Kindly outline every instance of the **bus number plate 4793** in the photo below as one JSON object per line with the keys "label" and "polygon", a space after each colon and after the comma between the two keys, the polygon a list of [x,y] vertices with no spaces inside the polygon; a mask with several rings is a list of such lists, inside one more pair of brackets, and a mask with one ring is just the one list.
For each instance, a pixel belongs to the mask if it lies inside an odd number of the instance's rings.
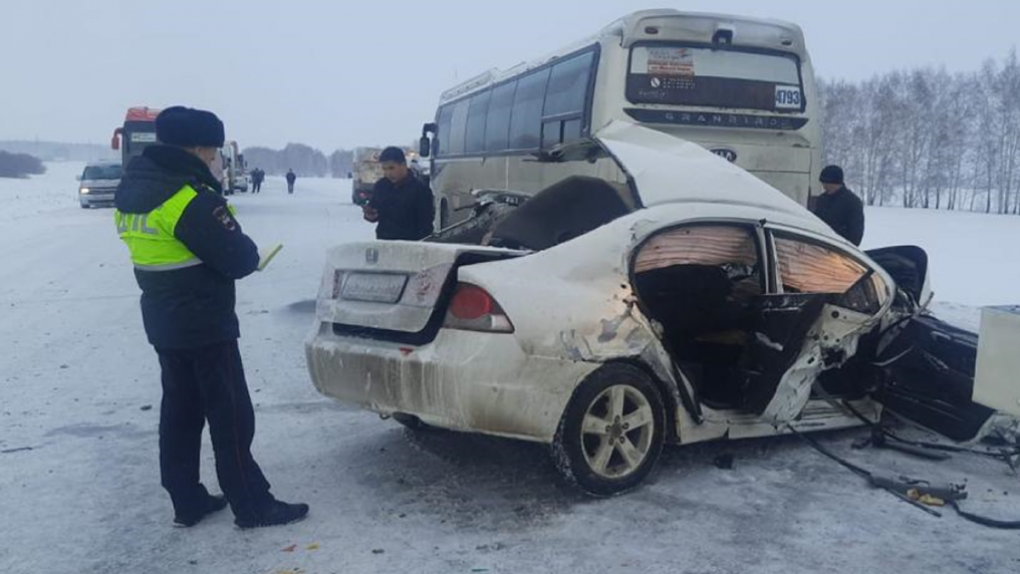
{"label": "bus number plate 4793", "polygon": [[796,86],[776,86],[775,91],[775,108],[779,110],[800,110],[802,107],[802,94],[800,88]]}

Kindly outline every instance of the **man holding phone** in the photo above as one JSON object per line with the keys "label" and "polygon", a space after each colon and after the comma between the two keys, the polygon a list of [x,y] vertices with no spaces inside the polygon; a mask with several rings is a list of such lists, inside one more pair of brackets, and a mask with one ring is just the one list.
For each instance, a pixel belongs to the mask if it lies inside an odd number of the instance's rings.
{"label": "man holding phone", "polygon": [[408,166],[404,152],[398,147],[387,147],[380,155],[380,162],[385,177],[374,185],[372,196],[368,203],[362,207],[365,221],[377,224],[376,237],[381,240],[402,240],[417,241],[433,234],[434,203],[431,189],[414,176]]}

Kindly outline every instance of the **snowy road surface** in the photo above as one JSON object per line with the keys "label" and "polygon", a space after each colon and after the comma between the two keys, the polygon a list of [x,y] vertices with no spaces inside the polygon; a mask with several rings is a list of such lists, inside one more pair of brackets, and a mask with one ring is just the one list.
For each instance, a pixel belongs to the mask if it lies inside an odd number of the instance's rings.
{"label": "snowy road surface", "polygon": [[[349,181],[299,179],[295,196],[286,196],[280,178],[270,178],[261,196],[236,196],[241,224],[258,242],[287,244],[270,269],[238,284],[243,352],[259,423],[254,451],[280,498],[310,503],[311,517],[297,525],[246,532],[235,530],[226,511],[191,529],[172,529],[170,503],[160,487],[157,462],[158,364],[142,333],[136,288],[125,249],[115,236],[111,210],[81,210],[76,203],[74,176],[81,165],[52,163],[49,175],[29,181],[0,180],[0,429],[0,572],[12,574],[115,573],[285,573],[653,572],[688,573],[894,572],[898,574],[944,572],[1009,573],[1020,571],[1019,535],[975,526],[947,511],[940,520],[881,493],[792,438],[667,449],[659,471],[641,490],[610,500],[587,500],[555,485],[555,474],[541,446],[449,434],[409,437],[398,425],[319,397],[308,380],[302,351],[325,247],[338,242],[371,237],[358,209],[349,206]],[[1020,244],[1020,219],[891,210],[869,211],[868,241],[931,243],[940,299],[965,305],[1020,302],[1018,267],[1002,268],[1003,246]],[[824,444],[865,466],[941,480],[969,481],[970,509],[1006,518],[1020,519],[1020,481],[1001,464],[960,454],[944,464],[919,461],[886,451],[850,449],[860,430],[822,436]],[[217,491],[208,441],[202,463],[204,481]],[[967,306],[941,304],[962,322],[975,321]],[[718,469],[713,462],[722,453],[736,456],[733,470]]]}

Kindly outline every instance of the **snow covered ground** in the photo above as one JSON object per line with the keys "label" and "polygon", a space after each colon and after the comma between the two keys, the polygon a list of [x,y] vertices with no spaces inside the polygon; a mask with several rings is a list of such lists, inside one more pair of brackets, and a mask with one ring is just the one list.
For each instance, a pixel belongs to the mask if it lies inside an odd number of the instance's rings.
{"label": "snow covered ground", "polygon": [[977,331],[980,321],[979,306],[1020,303],[1020,268],[1008,254],[1020,239],[1020,217],[1015,216],[891,208],[870,208],[867,212],[866,231],[863,247],[868,249],[892,245],[911,244],[922,246],[929,253],[931,282],[935,298],[934,309],[941,317]]}
{"label": "snow covered ground", "polygon": [[[248,532],[236,531],[226,511],[191,529],[172,529],[170,503],[160,487],[157,462],[158,364],[142,333],[136,286],[125,250],[114,233],[111,210],[80,210],[75,193],[80,164],[51,164],[48,175],[32,180],[0,180],[0,431],[0,573],[234,573],[243,574],[391,572],[659,572],[722,573],[745,572],[952,572],[1011,573],[1020,570],[1017,534],[972,526],[949,511],[939,520],[862,484],[861,480],[792,438],[668,449],[658,473],[641,490],[610,500],[587,500],[559,487],[542,447],[450,433],[412,437],[395,424],[320,397],[308,380],[302,350],[326,246],[372,235],[349,202],[349,181],[299,179],[295,195],[288,196],[280,179],[270,177],[261,196],[234,196],[244,230],[263,243],[282,241],[287,246],[270,268],[238,284],[243,351],[258,418],[255,453],[279,497],[311,504],[311,517],[297,525]],[[939,309],[975,325],[975,305],[1020,302],[1020,267],[1008,250],[1020,243],[1020,218],[881,209],[868,211],[868,246],[913,242],[930,249]],[[850,444],[866,433],[857,430],[820,437],[832,449],[865,466],[940,480],[969,481],[970,509],[1007,518],[1020,519],[1020,482],[1001,464],[964,455],[939,465],[880,450],[852,450]],[[211,450],[206,443],[203,466],[204,481],[215,490]],[[718,469],[713,461],[722,453],[736,456],[733,470]]]}

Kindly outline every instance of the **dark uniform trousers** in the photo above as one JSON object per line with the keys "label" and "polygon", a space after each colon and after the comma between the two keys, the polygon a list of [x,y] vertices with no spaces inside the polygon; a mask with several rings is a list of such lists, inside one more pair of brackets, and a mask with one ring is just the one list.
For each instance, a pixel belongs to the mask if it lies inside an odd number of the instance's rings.
{"label": "dark uniform trousers", "polygon": [[178,350],[157,349],[162,370],[163,395],[159,433],[160,439],[160,460],[162,485],[168,491],[178,515],[192,511],[188,506],[204,500],[205,490],[199,480],[201,437],[205,422],[209,424],[219,483],[236,517],[257,516],[260,509],[271,500],[270,486],[250,452],[255,430],[254,411],[247,386],[237,340],[202,348]]}

